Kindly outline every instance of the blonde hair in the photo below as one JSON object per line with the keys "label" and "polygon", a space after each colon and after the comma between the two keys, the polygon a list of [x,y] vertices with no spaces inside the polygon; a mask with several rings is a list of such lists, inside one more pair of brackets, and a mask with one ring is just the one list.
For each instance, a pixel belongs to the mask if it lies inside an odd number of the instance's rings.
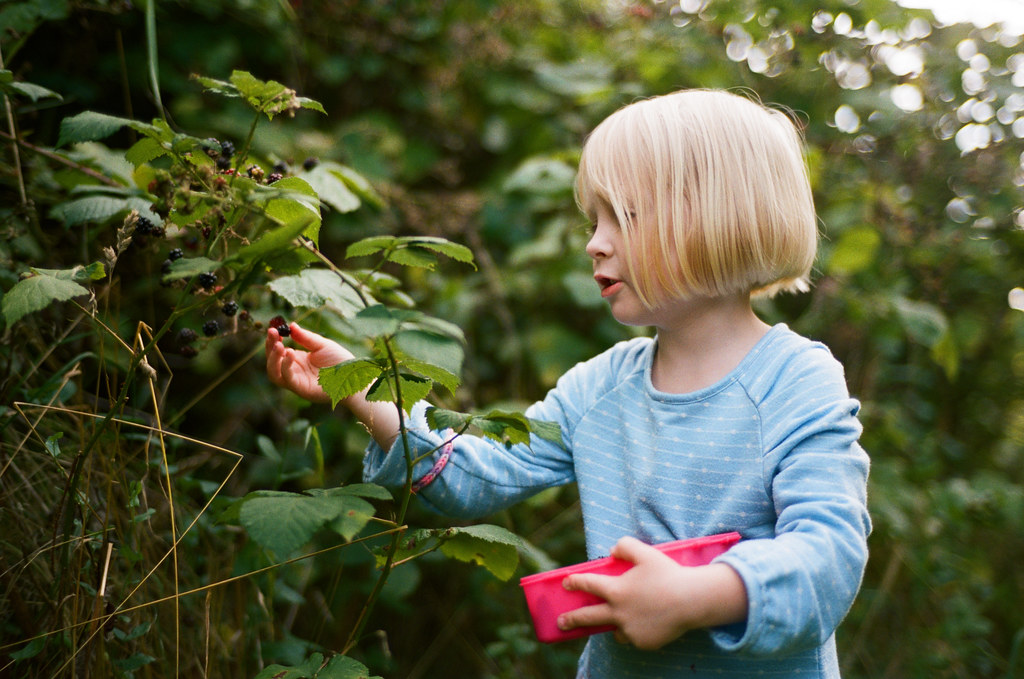
{"label": "blonde hair", "polygon": [[613,211],[622,229],[631,283],[643,303],[650,308],[675,298],[727,295],[742,292],[771,295],[783,290],[806,290],[817,247],[817,223],[800,133],[786,114],[739,95],[721,91],[687,90],[632,103],[612,114],[593,130],[584,144],[576,186],[576,200],[592,221],[601,202]]}

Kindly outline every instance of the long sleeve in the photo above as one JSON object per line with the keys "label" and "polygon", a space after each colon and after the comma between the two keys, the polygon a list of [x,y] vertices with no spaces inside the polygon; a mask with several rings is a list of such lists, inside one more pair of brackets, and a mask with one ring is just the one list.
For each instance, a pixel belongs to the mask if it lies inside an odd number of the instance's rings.
{"label": "long sleeve", "polygon": [[777,515],[774,536],[745,540],[719,559],[736,569],[748,587],[749,616],[742,631],[716,629],[712,636],[722,649],[756,655],[790,652],[818,646],[829,638],[848,611],[859,588],[867,556],[867,538],[871,527],[865,499],[869,459],[858,443],[861,427],[856,415],[860,405],[848,395],[840,366],[824,348],[803,354],[781,370],[782,376],[760,394],[755,383],[752,396],[758,403],[764,448],[764,483]]}

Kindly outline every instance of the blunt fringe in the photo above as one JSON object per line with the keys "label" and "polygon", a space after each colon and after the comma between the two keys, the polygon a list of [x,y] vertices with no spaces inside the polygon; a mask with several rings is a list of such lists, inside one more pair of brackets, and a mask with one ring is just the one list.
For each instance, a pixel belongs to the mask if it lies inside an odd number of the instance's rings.
{"label": "blunt fringe", "polygon": [[622,229],[631,281],[641,301],[651,309],[676,297],[719,296],[744,292],[760,295],[806,290],[817,247],[817,222],[801,135],[786,113],[767,107],[742,95],[716,90],[687,90],[638,101],[616,111],[593,130],[584,144],[576,185],[576,201],[592,220],[602,202],[614,212]]}

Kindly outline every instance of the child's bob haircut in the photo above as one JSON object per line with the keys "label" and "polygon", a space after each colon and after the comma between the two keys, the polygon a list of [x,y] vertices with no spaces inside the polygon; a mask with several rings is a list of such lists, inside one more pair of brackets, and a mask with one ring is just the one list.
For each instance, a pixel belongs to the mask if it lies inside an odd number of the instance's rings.
{"label": "child's bob haircut", "polygon": [[746,293],[770,295],[783,290],[806,291],[817,247],[817,222],[800,133],[787,115],[739,95],[721,91],[687,90],[635,102],[612,114],[593,130],[584,144],[576,186],[576,201],[591,220],[596,218],[597,206],[604,202],[616,216],[622,230],[631,284],[645,306],[655,308],[673,299]]}

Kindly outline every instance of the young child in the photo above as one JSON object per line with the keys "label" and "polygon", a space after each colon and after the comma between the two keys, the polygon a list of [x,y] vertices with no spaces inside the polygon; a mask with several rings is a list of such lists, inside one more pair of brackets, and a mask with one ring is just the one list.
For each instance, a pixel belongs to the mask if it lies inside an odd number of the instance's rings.
{"label": "young child", "polygon": [[[590,637],[580,661],[579,677],[839,677],[834,632],[856,597],[865,564],[870,523],[866,505],[867,456],[859,445],[858,403],[849,396],[841,367],[825,346],[799,336],[784,325],[767,326],[752,311],[751,295],[803,288],[814,260],[817,240],[816,219],[799,133],[786,115],[729,92],[689,90],[632,103],[604,120],[585,142],[577,182],[577,200],[594,225],[586,250],[593,262],[594,277],[615,318],[623,324],[654,327],[657,337],[628,340],[569,370],[528,416],[559,423],[565,447],[539,440],[509,449],[485,438],[463,436],[444,447],[441,433],[429,431],[419,403],[410,417],[410,437],[417,453],[439,450],[415,469],[419,498],[439,511],[456,516],[485,516],[548,487],[577,482],[589,558],[613,554],[636,565],[621,577],[578,574],[565,579],[564,587],[595,593],[607,602],[565,614],[558,622],[562,629],[611,623],[617,631]],[[267,331],[267,370],[271,381],[315,402],[328,400],[316,382],[318,369],[352,357],[342,346],[291,324],[292,337],[304,350],[285,348],[275,330]],[[374,435],[363,464],[366,481],[401,485],[406,472],[394,404],[368,402],[359,394],[344,402]],[[650,544],[738,530],[743,539],[708,566],[682,568]]]}

